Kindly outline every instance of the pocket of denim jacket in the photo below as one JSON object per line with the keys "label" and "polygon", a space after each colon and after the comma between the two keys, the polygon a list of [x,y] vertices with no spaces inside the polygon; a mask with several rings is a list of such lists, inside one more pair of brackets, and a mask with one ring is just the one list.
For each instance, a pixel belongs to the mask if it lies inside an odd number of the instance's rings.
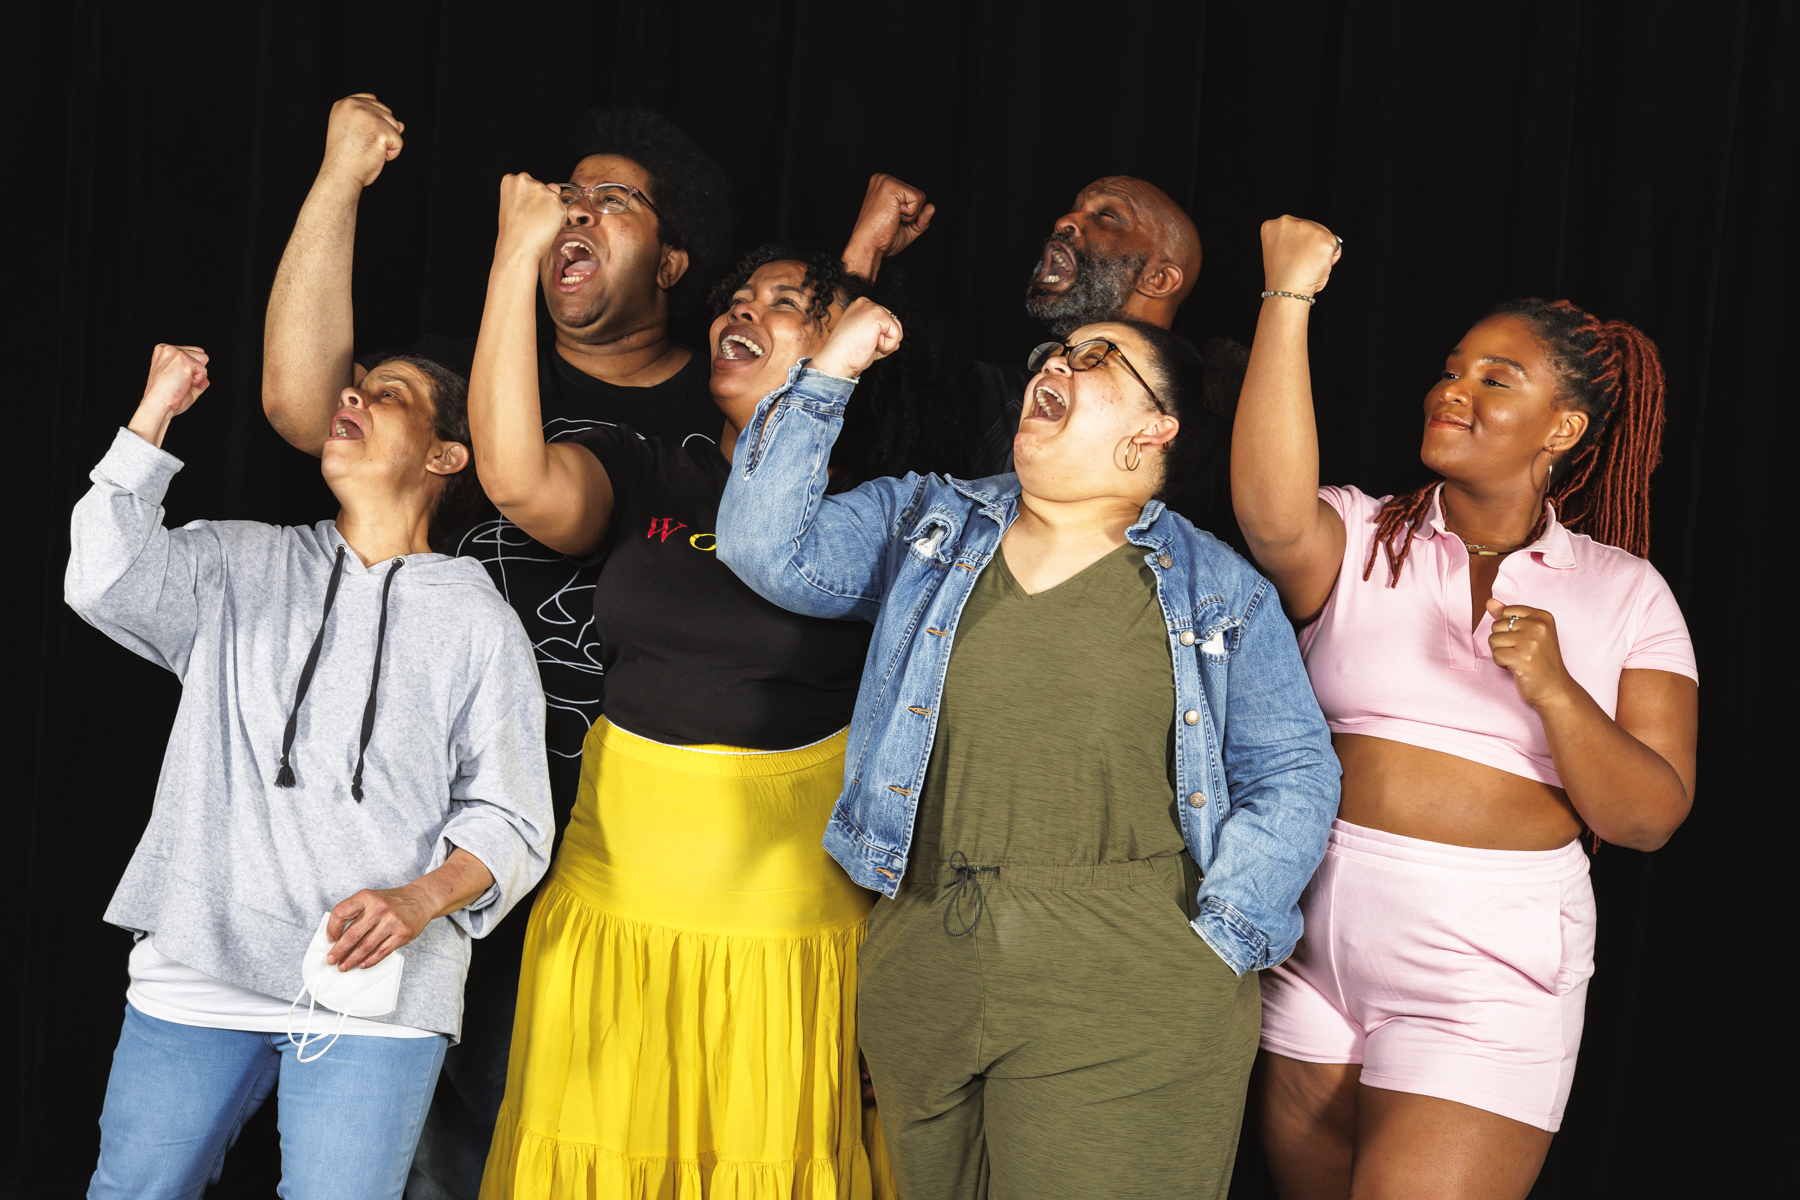
{"label": "pocket of denim jacket", "polygon": [[955,543],[956,524],[947,515],[935,509],[923,515],[905,539],[908,543],[913,554],[924,561],[937,562],[948,562],[951,556],[947,547]]}
{"label": "pocket of denim jacket", "polygon": [[1205,631],[1195,640],[1195,649],[1205,658],[1216,663],[1225,663],[1238,647],[1241,639],[1243,620],[1233,617],[1228,617],[1210,622],[1200,627]]}

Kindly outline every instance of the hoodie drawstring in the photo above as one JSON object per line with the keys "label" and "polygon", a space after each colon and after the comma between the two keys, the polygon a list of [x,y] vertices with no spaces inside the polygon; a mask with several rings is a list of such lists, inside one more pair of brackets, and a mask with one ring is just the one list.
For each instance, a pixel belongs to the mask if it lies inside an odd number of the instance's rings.
{"label": "hoodie drawstring", "polygon": [[377,695],[388,611],[389,593],[399,569],[405,565],[405,558],[396,558],[384,580],[376,646],[370,687],[363,716],[358,755],[351,789],[354,800],[359,803],[363,800],[362,780],[366,750],[372,736],[377,706]]}
{"label": "hoodie drawstring", "polygon": [[313,678],[321,652],[324,637],[343,571],[346,549],[341,543],[337,548],[336,556],[325,599],[321,625],[301,672],[295,699],[285,727],[279,768],[275,783],[277,787],[292,788],[297,784],[290,762],[291,749],[296,736],[298,715]]}

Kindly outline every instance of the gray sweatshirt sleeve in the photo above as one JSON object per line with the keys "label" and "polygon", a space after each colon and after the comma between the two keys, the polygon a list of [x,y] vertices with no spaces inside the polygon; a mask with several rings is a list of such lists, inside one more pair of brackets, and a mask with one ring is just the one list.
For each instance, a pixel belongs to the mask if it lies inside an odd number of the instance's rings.
{"label": "gray sweatshirt sleeve", "polygon": [[545,743],[545,705],[534,656],[518,617],[495,596],[498,636],[486,662],[474,664],[477,675],[455,732],[459,770],[452,787],[452,815],[442,832],[433,867],[440,864],[456,846],[482,860],[496,881],[480,898],[450,917],[475,937],[485,936],[547,871],[554,827]]}
{"label": "gray sweatshirt sleeve", "polygon": [[83,619],[132,651],[183,676],[197,635],[201,588],[220,579],[218,538],[205,526],[173,531],[164,527],[161,502],[171,479],[184,466],[181,461],[121,427],[107,453],[90,474],[94,485],[73,509],[70,558],[65,577],[65,601]]}

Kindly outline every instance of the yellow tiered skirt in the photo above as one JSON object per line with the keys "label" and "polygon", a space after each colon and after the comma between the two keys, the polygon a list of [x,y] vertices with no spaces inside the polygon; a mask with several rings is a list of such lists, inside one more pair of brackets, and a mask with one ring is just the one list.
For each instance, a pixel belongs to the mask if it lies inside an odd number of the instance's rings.
{"label": "yellow tiered skirt", "polygon": [[893,1195],[881,1146],[864,1146],[880,1127],[862,1112],[855,1022],[856,954],[875,895],[855,885],[821,848],[820,839],[842,781],[846,733],[792,751],[758,752],[722,747],[676,747],[639,738],[601,719],[586,738],[578,799],[565,838],[530,916],[505,1096],[482,1182],[482,1200],[582,1197],[597,1200],[848,1200]]}

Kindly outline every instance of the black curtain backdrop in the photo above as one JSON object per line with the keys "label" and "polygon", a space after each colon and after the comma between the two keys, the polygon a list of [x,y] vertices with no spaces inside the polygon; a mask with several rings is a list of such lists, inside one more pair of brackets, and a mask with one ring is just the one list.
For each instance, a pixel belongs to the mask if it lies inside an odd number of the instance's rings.
{"label": "black curtain backdrop", "polygon": [[[1788,872],[1794,785],[1774,780],[1793,706],[1772,684],[1793,667],[1782,478],[1792,481],[1791,390],[1780,375],[1796,311],[1796,126],[1800,111],[1800,4],[1555,0],[1480,6],[1427,3],[850,5],[794,0],[755,6],[627,2],[541,7],[418,2],[371,5],[70,4],[8,18],[9,327],[12,645],[7,995],[17,1015],[0,1044],[18,1083],[3,1178],[20,1196],[78,1196],[94,1166],[103,1089],[122,1010],[128,938],[100,915],[147,818],[178,683],[80,623],[60,602],[69,510],[106,443],[135,406],[153,342],[197,342],[212,352],[214,386],[168,442],[189,465],[170,493],[169,516],[311,522],[333,510],[315,461],[278,440],[259,408],[260,328],[274,266],[319,161],[329,103],[350,91],[374,91],[407,122],[406,150],[363,198],[354,286],[360,346],[477,329],[503,171],[559,178],[569,118],[587,104],[637,103],[664,111],[709,148],[733,178],[742,238],[839,247],[872,171],[888,171],[929,190],[940,214],[903,261],[985,357],[1012,362],[1035,341],[1019,301],[1040,241],[1083,183],[1115,171],[1155,180],[1195,216],[1206,263],[1181,328],[1250,340],[1261,285],[1258,222],[1286,211],[1321,219],[1347,238],[1346,253],[1314,315],[1314,371],[1328,480],[1392,490],[1420,483],[1418,405],[1449,345],[1497,299],[1559,295],[1642,326],[1663,348],[1671,416],[1655,496],[1654,554],[1688,615],[1704,675],[1699,799],[1689,823],[1655,856],[1606,847],[1594,864],[1601,915],[1598,961],[1575,1093],[1535,1197],[1755,1196],[1787,1105],[1771,1093],[1792,1006],[1761,957],[1779,945],[1774,896]],[[276,1170],[272,1113],[248,1130],[216,1194],[269,1194]],[[1248,1134],[1232,1196],[1272,1195]]]}

